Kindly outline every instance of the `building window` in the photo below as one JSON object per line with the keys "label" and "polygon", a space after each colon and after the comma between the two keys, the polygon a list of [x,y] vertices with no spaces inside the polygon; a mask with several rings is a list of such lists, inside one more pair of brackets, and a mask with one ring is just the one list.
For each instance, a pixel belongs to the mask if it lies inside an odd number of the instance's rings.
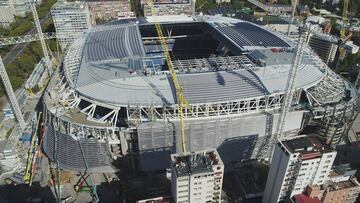
{"label": "building window", "polygon": [[325,157],[330,158],[332,157],[332,155],[328,155]]}

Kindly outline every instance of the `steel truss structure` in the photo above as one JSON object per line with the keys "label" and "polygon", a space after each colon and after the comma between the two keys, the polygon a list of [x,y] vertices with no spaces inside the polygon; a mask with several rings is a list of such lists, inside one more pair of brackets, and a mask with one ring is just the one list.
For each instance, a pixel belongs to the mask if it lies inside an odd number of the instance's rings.
{"label": "steel truss structure", "polygon": [[[98,102],[80,95],[74,90],[76,79],[80,66],[83,49],[79,49],[86,40],[76,40],[65,57],[64,64],[63,73],[57,85],[59,88],[59,101],[69,109],[75,108],[79,108],[79,103],[83,100],[91,104],[78,110],[86,115],[88,119],[103,123],[108,122],[112,123],[115,129],[114,119],[116,121],[117,112],[122,108],[126,109],[127,114],[126,119],[131,122],[136,123],[152,120],[163,119],[178,119],[179,113],[177,109],[177,105],[169,106],[119,106]],[[268,95],[240,100],[214,103],[194,104],[190,104],[191,111],[184,110],[185,119],[195,118],[252,113],[276,110],[280,108],[283,97],[282,93]],[[306,89],[299,89],[294,92],[293,99],[293,103],[298,102],[302,91],[304,91],[312,105],[320,105],[329,101],[322,97],[327,94],[324,92],[336,90],[337,96],[344,91],[344,83],[336,74],[326,68],[326,64],[316,57],[316,55],[307,48],[303,57],[309,59],[318,67],[322,68],[325,73],[323,79],[313,86]],[[173,63],[179,72],[187,73],[192,72],[207,72],[217,68],[221,70],[241,69],[242,68],[251,70],[257,67],[247,58],[243,56],[237,56],[233,57],[222,57],[202,59],[184,60],[178,60]],[[109,109],[109,113],[100,118],[94,118],[94,113],[97,107],[101,107]],[[324,84],[327,88],[322,87]],[[166,73],[166,70],[161,73]]]}
{"label": "steel truss structure", "polygon": [[[30,34],[28,35],[15,37],[5,38],[1,38],[0,41],[0,46],[12,45],[15,44],[31,42],[35,41],[39,41],[40,39],[39,34]],[[44,33],[44,39],[55,39],[56,37],[56,33]]]}
{"label": "steel truss structure", "polygon": [[35,3],[29,3],[31,8],[32,12],[36,27],[39,38],[39,40],[41,44],[44,56],[45,62],[46,67],[49,75],[50,77],[52,74],[52,66],[48,51],[45,41],[40,22],[37,11],[36,12],[36,7]]}
{"label": "steel truss structure", "polygon": [[22,115],[21,108],[20,108],[14,92],[4,65],[2,60],[0,56],[0,75],[7,94],[11,104],[16,118],[21,129],[21,130],[25,130],[26,124],[24,119]]}
{"label": "steel truss structure", "polygon": [[255,68],[255,64],[251,61],[245,56],[241,55],[239,56],[216,57],[198,59],[184,60],[177,60],[172,63],[174,63],[174,67],[179,73],[200,72],[216,71],[223,70],[232,70],[244,68],[252,69]]}
{"label": "steel truss structure", "polygon": [[[189,132],[196,127],[200,129],[211,129],[207,126],[215,126],[212,121],[217,120],[221,123],[232,123],[223,120],[245,120],[250,117],[261,117],[261,132],[257,133],[256,143],[252,143],[254,148],[251,154],[251,158],[266,159],[271,155],[271,149],[275,135],[273,130],[280,124],[284,125],[288,113],[288,120],[297,119],[296,127],[290,128],[286,122],[285,136],[290,131],[296,131],[305,123],[317,123],[322,126],[320,133],[333,134],[330,142],[336,142],[340,140],[347,128],[346,123],[352,120],[357,110],[358,100],[352,95],[351,100],[345,102],[345,91],[352,90],[352,86],[343,79],[327,68],[326,64],[302,41],[299,46],[299,50],[295,59],[298,66],[292,69],[288,82],[294,83],[297,68],[302,76],[309,76],[301,72],[303,66],[310,66],[318,69],[316,77],[308,83],[302,83],[300,87],[293,85],[285,90],[276,86],[268,86],[276,90],[266,95],[219,102],[190,103],[188,108],[184,108],[180,112],[177,104],[152,105],[148,104],[141,105],[135,104],[122,104],[108,103],[83,95],[76,90],[76,84],[84,52],[83,48],[86,41],[86,37],[74,41],[69,48],[67,54],[64,59],[63,66],[56,71],[49,84],[44,100],[46,126],[62,134],[63,139],[67,139],[66,143],[76,142],[80,140],[91,141],[96,138],[96,144],[99,148],[94,150],[108,151],[113,158],[129,154],[137,158],[141,152],[136,151],[141,139],[148,139],[163,148],[162,142],[151,140],[161,136],[167,137],[163,143],[168,143],[167,134],[170,128],[177,131],[181,113],[187,122],[196,123],[194,128],[188,127]],[[263,67],[258,67],[244,55],[240,56],[216,57],[173,61],[176,72],[182,74],[243,69],[254,72]],[[289,63],[275,68],[279,73],[287,71]],[[281,34],[294,48],[298,41],[292,40]],[[149,127],[148,134],[139,133],[142,128],[147,129]],[[169,74],[169,71],[159,71],[154,74]],[[285,116],[278,115],[282,110],[286,112]],[[268,77],[267,75],[262,75],[259,80]],[[304,111],[308,119],[299,120],[304,117]],[[104,62],[111,62],[119,59],[111,59]],[[146,77],[156,77],[149,73]],[[162,126],[175,124],[169,128]],[[172,130],[169,137],[173,138]],[[255,122],[254,129],[258,127]],[[288,77],[285,73],[282,77]],[[195,136],[194,130],[191,135]],[[107,143],[108,148],[104,147]],[[336,108],[332,107],[336,104]]]}
{"label": "steel truss structure", "polygon": [[264,4],[256,0],[249,0],[247,1],[262,9],[272,14],[281,14],[285,12],[291,12],[291,6],[287,7],[288,6],[273,6]]}
{"label": "steel truss structure", "polygon": [[[0,42],[0,46],[5,45],[34,41],[36,39],[40,40],[45,60],[45,64],[47,68],[49,76],[51,76],[52,70],[51,62],[49,56],[47,48],[45,42],[45,38],[41,28],[41,26],[38,15],[36,10],[36,6],[34,2],[27,2],[30,6],[33,16],[35,23],[36,28],[38,33],[36,34],[38,35],[29,35],[20,37],[16,37],[4,39]],[[15,115],[21,130],[25,129],[26,125],[25,121],[21,112],[21,110],[17,101],[9,79],[4,65],[1,58],[0,59],[0,75],[3,81],[4,86],[8,96]],[[51,37],[53,37],[52,34]]]}

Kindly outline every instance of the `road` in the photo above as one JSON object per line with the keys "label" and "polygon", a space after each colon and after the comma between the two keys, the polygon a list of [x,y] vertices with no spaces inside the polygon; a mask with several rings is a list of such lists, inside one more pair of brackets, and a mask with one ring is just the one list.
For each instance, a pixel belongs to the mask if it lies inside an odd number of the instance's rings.
{"label": "road", "polygon": [[[13,60],[17,58],[31,42],[27,42],[29,43],[25,43],[17,44],[11,49],[9,53],[8,53],[2,58],[4,65],[10,64]],[[47,23],[51,16],[50,13],[50,11],[44,18],[40,20],[40,23],[43,24],[44,22]],[[35,34],[37,33],[36,27],[35,26],[34,28],[24,35]]]}
{"label": "road", "polygon": [[[31,42],[27,42],[29,43],[25,43],[17,44],[3,57],[2,58],[4,65],[10,64],[13,60],[17,58]],[[41,24],[46,23],[50,20],[51,15],[49,11],[48,14],[43,18],[40,21]],[[35,27],[27,33],[25,35],[38,33],[37,32],[36,27]],[[0,112],[0,123],[2,122],[4,118],[3,116],[3,112]],[[6,100],[8,103],[7,99],[6,97]]]}

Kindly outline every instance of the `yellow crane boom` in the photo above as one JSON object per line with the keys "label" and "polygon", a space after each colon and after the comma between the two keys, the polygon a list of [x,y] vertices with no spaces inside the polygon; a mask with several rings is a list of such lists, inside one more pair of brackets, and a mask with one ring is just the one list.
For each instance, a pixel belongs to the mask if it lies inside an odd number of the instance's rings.
{"label": "yellow crane boom", "polygon": [[350,39],[352,35],[351,31],[348,36],[346,36],[346,32],[345,25],[348,21],[348,10],[349,0],[344,0],[343,5],[343,9],[342,18],[343,24],[340,29],[340,35],[341,43],[342,43],[339,47],[339,58],[341,61],[345,58],[346,54],[346,52],[344,46],[346,42],[346,41]]}
{"label": "yellow crane boom", "polygon": [[344,25],[341,27],[340,32],[340,37],[341,39],[345,39],[346,35],[345,30],[345,23],[348,22],[348,16],[347,18],[348,12],[348,8],[349,0],[344,0],[343,5],[343,9],[342,18]]}
{"label": "yellow crane boom", "polygon": [[176,72],[174,67],[172,61],[169,51],[166,38],[164,36],[161,24],[156,20],[156,14],[153,2],[153,0],[148,0],[148,2],[147,2],[151,8],[152,15],[154,19],[154,23],[159,40],[163,49],[164,56],[173,82],[176,90],[177,99],[178,105],[178,109],[180,116],[180,122],[182,141],[182,150],[184,154],[186,151],[185,135],[184,118],[184,109],[187,108],[190,110],[190,107],[188,102],[183,93],[183,89],[179,82],[177,78]]}
{"label": "yellow crane boom", "polygon": [[35,149],[36,142],[38,129],[39,124],[42,113],[43,112],[40,112],[37,119],[35,128],[32,135],[31,142],[28,152],[27,166],[26,167],[25,174],[23,178],[26,184],[30,184],[31,174],[33,162],[34,161]]}

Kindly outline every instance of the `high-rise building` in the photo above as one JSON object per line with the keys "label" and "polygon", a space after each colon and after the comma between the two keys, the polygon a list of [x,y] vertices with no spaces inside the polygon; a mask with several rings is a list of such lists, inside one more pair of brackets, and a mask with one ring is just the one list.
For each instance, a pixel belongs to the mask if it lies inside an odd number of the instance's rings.
{"label": "high-rise building", "polygon": [[1,4],[3,5],[0,5],[0,27],[9,28],[11,23],[15,22],[14,13],[10,6]]}
{"label": "high-rise building", "polygon": [[263,203],[275,203],[289,198],[297,194],[301,194],[305,189],[307,185],[318,184],[323,184],[328,179],[328,175],[334,161],[336,153],[331,146],[326,145],[322,138],[314,135],[309,136],[303,135],[292,139],[280,141],[275,148],[263,198]]}
{"label": "high-rise building", "polygon": [[59,2],[54,5],[51,11],[58,39],[61,46],[63,50],[76,39],[82,36],[84,32],[85,32],[91,28],[90,12],[86,2],[82,1],[82,2],[77,1],[73,2],[68,2],[62,1],[64,2]]}
{"label": "high-rise building", "polygon": [[207,150],[205,151],[193,152],[182,154],[171,154],[172,184],[172,193],[176,203],[195,202],[219,202],[221,197],[222,183],[223,179],[224,165],[219,155],[216,150]]}

